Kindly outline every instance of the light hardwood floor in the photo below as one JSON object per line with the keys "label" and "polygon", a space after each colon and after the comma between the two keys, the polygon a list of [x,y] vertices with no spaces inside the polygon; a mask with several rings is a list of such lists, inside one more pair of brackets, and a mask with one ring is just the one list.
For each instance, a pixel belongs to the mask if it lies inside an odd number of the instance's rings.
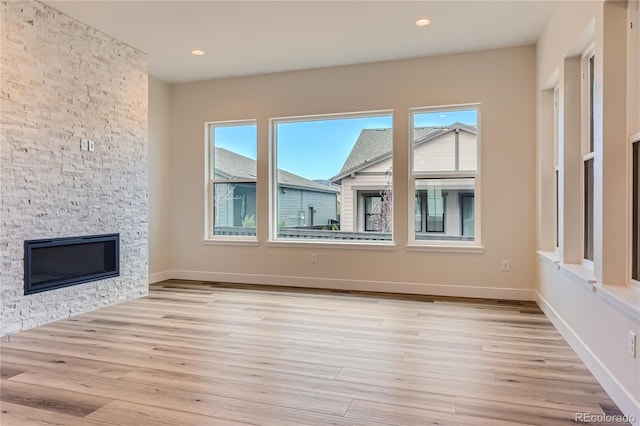
{"label": "light hardwood floor", "polygon": [[150,286],[150,296],[12,335],[13,342],[1,342],[1,426],[20,425],[220,425],[504,425],[509,424],[574,425],[575,413],[620,414],[616,406],[534,303],[292,289],[171,280]]}

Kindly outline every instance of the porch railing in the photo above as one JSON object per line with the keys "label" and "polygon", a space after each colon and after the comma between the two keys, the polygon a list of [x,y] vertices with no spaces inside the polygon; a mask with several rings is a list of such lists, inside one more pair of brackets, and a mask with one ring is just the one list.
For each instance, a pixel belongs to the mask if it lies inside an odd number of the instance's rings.
{"label": "porch railing", "polygon": [[[356,232],[338,231],[314,228],[288,227],[279,227],[278,237],[285,239],[303,239],[330,240],[371,241],[392,241],[391,233],[377,232]],[[214,231],[214,235],[242,236],[256,236],[256,228],[230,227],[215,227]],[[420,240],[457,241],[473,241],[474,236],[463,236],[435,234],[417,233],[415,239]]]}

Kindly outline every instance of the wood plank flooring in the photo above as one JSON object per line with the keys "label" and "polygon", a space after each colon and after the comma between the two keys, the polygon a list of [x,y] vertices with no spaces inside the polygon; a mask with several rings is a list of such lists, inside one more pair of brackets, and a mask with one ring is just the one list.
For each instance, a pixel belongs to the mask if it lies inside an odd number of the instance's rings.
{"label": "wood plank flooring", "polygon": [[397,295],[388,295],[171,280],[150,286],[150,296],[12,335],[13,341],[0,344],[0,425],[26,425],[203,425],[456,425],[575,425],[575,413],[619,414],[617,407],[534,303]]}

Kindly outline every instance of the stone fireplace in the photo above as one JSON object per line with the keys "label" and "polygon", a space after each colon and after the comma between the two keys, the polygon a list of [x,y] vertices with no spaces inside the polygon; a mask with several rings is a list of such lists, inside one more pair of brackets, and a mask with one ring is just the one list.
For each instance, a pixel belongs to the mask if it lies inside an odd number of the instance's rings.
{"label": "stone fireplace", "polygon": [[[0,322],[5,335],[144,295],[148,290],[148,213],[147,202],[148,180],[148,83],[146,55],[39,2],[1,2],[0,7],[1,24],[0,63],[0,281]],[[118,274],[106,271],[116,265],[93,263],[84,267],[106,270],[99,280],[73,286],[57,285],[47,291],[25,291],[25,241],[63,239],[74,236],[87,236],[119,233]],[[80,275],[87,271],[74,271]]]}

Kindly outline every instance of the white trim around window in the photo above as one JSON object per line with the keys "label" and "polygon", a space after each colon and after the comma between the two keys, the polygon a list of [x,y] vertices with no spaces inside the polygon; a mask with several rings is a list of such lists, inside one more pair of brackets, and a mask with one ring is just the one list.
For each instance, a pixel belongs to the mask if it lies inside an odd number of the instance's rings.
{"label": "white trim around window", "polygon": [[[363,182],[373,190],[393,194],[393,110],[375,111],[269,118],[270,141],[269,146],[269,209],[270,219],[269,246],[303,246],[314,244],[324,247],[369,246],[394,247],[392,202],[385,204],[388,208],[379,213],[380,218],[384,218],[382,230],[371,232],[361,229],[358,213],[360,208],[356,191],[361,189]],[[296,155],[305,156],[305,162],[312,151],[320,148],[330,153],[336,148],[331,141],[348,143],[351,151],[345,158],[341,157],[337,166],[330,175],[315,176],[314,171],[299,167],[292,169],[291,157],[297,159]],[[367,130],[371,132],[379,131],[384,133],[384,140],[391,143],[382,150],[377,150],[376,158],[367,158],[367,151],[359,152],[364,156],[352,156],[363,161],[348,162]],[[305,131],[313,132],[315,137],[328,126],[341,122],[359,131],[355,138],[347,131],[334,133],[333,137],[323,138],[323,143],[315,142],[312,137],[305,137]],[[299,196],[299,206],[294,210],[291,198],[294,194]],[[332,196],[336,206],[333,215],[327,206]],[[318,162],[326,161],[320,157],[312,157]],[[297,135],[298,140],[293,140],[291,135]],[[367,170],[376,165],[380,167]],[[313,206],[310,199],[315,199]]]}
{"label": "white trim around window", "polygon": [[[214,244],[253,245],[257,244],[257,207],[256,202],[257,186],[257,119],[242,120],[208,122],[204,123],[205,143],[204,149],[205,173],[204,180],[205,204],[204,213],[205,219],[203,245]],[[216,140],[216,130],[228,133]],[[217,213],[223,210],[224,214],[219,217]],[[216,204],[225,204],[219,207],[216,212]],[[218,185],[221,192],[215,192]]]}
{"label": "white trim around window", "polygon": [[[481,114],[479,102],[459,105],[414,108],[410,109],[409,137],[408,234],[407,250],[417,250],[474,253],[483,252],[481,233]],[[416,191],[431,191],[446,193],[445,233],[416,232]],[[430,156],[430,144],[439,145],[439,152],[447,152],[440,157]],[[472,208],[472,219],[467,215]],[[465,232],[471,232],[473,236],[465,235]]]}
{"label": "white trim around window", "polygon": [[595,48],[592,44],[585,52],[581,59],[581,73],[582,77],[581,88],[581,116],[582,132],[581,143],[582,161],[581,174],[582,200],[581,204],[582,244],[582,262],[585,267],[593,269],[595,246],[594,204],[595,172],[595,150],[594,145],[595,137],[594,133],[595,123],[594,111],[595,107],[594,95],[595,91],[594,87],[595,53]]}

